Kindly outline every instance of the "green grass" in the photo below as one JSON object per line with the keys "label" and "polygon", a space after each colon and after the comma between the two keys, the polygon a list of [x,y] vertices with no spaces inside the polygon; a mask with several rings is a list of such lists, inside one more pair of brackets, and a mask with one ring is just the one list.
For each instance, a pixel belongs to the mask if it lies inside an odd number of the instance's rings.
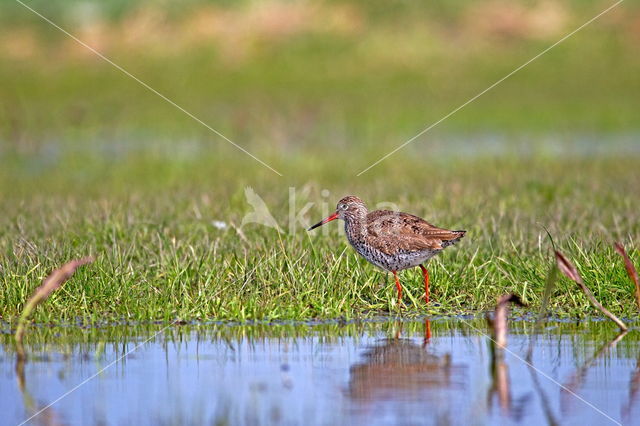
{"label": "green grass", "polygon": [[[551,231],[560,249],[576,263],[596,297],[615,314],[630,316],[636,313],[633,290],[620,257],[613,250],[612,241],[623,240],[633,261],[638,265],[638,208],[634,196],[640,187],[638,174],[612,172],[634,169],[638,158],[562,159],[483,158],[432,162],[426,179],[423,162],[402,155],[355,179],[352,167],[321,166],[323,181],[301,181],[297,164],[282,177],[248,164],[232,182],[222,178],[229,171],[205,157],[188,163],[147,164],[141,157],[129,166],[117,166],[105,177],[89,158],[73,169],[84,177],[74,181],[67,170],[47,172],[32,181],[34,196],[24,180],[12,188],[22,196],[3,197],[5,212],[1,220],[2,319],[13,322],[32,290],[50,270],[69,259],[90,254],[97,256],[96,263],[83,268],[34,314],[38,322],[118,320],[335,318],[390,312],[409,315],[422,313],[449,314],[491,309],[498,294],[517,292],[535,311],[542,298],[545,278],[553,258],[542,224]],[[470,231],[460,244],[447,250],[430,263],[433,305],[424,307],[420,271],[404,271],[401,276],[405,289],[404,308],[397,307],[392,279],[359,258],[339,233],[339,223],[327,224],[328,234],[307,232],[299,226],[293,235],[250,223],[243,228],[244,241],[233,228],[251,208],[244,200],[244,184],[252,184],[286,231],[289,185],[297,185],[299,210],[309,201],[316,203],[307,216],[310,223],[322,217],[320,206],[353,192],[372,204],[383,201],[398,203],[400,209],[421,215],[440,225]],[[579,316],[597,314],[574,284],[562,279],[548,304],[552,313]],[[218,219],[231,225],[221,231],[211,224]],[[320,194],[323,188],[331,191],[329,198]],[[299,192],[306,186],[309,192],[306,197]],[[139,176],[140,170],[150,170],[148,175]]]}
{"label": "green grass", "polygon": [[[612,243],[621,240],[637,266],[638,261],[640,179],[637,146],[640,65],[630,24],[638,9],[622,5],[615,25],[605,19],[583,30],[398,153],[357,178],[357,173],[557,40],[561,35],[496,37],[473,33],[465,17],[467,2],[452,10],[448,2],[420,8],[397,8],[389,15],[381,4],[349,3],[363,20],[355,32],[309,30],[278,38],[250,35],[246,56],[234,61],[219,40],[196,42],[165,52],[165,44],[123,44],[117,28],[129,11],[116,1],[108,17],[108,56],[280,171],[284,176],[277,176],[107,64],[72,49],[65,38],[20,8],[5,5],[12,19],[0,29],[0,42],[9,47],[31,40],[33,48],[17,59],[8,48],[0,52],[0,319],[14,323],[31,292],[50,271],[70,259],[91,254],[97,262],[82,269],[34,313],[36,322],[152,320],[327,318],[388,314],[450,314],[490,310],[499,294],[515,291],[534,311],[540,306],[545,278],[553,259],[543,226],[548,228],[562,251],[574,261],[597,298],[616,315],[636,316],[633,289]],[[403,271],[404,307],[397,306],[392,279],[357,257],[335,223],[309,234],[300,226],[288,233],[289,189],[296,188],[298,210],[314,202],[306,217],[314,223],[345,194],[357,194],[371,205],[386,201],[444,227],[469,230],[466,238],[430,263],[433,305],[424,307],[420,271]],[[575,285],[562,278],[550,300],[550,311],[561,316],[597,315]],[[250,208],[243,195],[246,186],[254,187],[286,233],[252,224],[235,231]],[[571,3],[563,35],[600,11],[600,3]],[[36,3],[74,32],[81,28],[58,9]],[[170,19],[167,29],[187,15],[190,9]],[[211,221],[226,221],[228,229],[218,230]]]}

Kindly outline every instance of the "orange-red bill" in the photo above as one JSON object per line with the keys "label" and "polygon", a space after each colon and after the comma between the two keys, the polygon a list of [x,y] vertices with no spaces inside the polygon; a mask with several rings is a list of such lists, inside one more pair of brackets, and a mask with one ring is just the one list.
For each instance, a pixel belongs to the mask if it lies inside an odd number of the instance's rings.
{"label": "orange-red bill", "polygon": [[335,213],[331,215],[319,222],[309,228],[308,227],[308,231],[312,230],[316,228],[329,222],[338,218],[338,212],[335,212]]}

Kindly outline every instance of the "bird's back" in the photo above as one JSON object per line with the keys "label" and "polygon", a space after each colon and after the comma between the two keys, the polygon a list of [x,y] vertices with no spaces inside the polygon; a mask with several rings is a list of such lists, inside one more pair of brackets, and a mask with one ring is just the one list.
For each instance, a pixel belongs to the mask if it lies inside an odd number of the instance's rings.
{"label": "bird's back", "polygon": [[437,252],[457,242],[465,235],[466,231],[453,231],[437,227],[417,216],[406,213],[383,210],[377,210],[367,214],[365,225],[366,229],[365,238],[368,245],[386,254],[427,251]]}

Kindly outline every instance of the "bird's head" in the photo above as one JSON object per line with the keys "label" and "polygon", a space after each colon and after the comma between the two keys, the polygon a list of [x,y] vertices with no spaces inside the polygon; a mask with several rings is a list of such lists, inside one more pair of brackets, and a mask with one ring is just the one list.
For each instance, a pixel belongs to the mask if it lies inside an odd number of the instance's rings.
{"label": "bird's head", "polygon": [[338,219],[349,221],[358,220],[364,218],[367,214],[367,207],[361,199],[355,196],[345,196],[337,204],[335,213],[334,213],[311,227],[307,230],[312,230],[333,220]]}

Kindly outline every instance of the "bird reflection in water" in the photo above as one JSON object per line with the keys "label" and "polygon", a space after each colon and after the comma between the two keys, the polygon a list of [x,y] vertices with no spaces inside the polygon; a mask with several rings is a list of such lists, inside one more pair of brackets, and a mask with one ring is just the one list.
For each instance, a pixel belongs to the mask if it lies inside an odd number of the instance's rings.
{"label": "bird reflection in water", "polygon": [[366,410],[380,407],[380,403],[391,402],[419,402],[423,412],[424,406],[433,404],[435,410],[448,407],[449,393],[464,385],[464,373],[467,367],[453,364],[450,354],[436,355],[429,347],[431,336],[430,322],[426,319],[424,339],[421,344],[413,339],[401,337],[401,323],[398,324],[398,330],[393,338],[381,339],[374,345],[367,348],[362,357],[362,361],[350,367],[350,376],[347,395],[360,408]]}

